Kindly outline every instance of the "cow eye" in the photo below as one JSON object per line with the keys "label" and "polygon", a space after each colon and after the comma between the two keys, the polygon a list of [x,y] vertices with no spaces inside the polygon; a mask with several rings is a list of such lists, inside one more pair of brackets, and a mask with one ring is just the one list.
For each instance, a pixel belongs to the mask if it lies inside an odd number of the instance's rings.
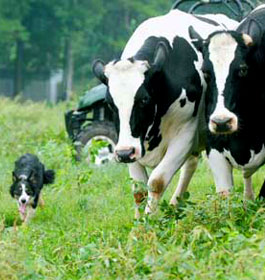
{"label": "cow eye", "polygon": [[140,104],[143,106],[147,105],[149,102],[149,98],[147,97],[145,97],[141,99]]}
{"label": "cow eye", "polygon": [[239,77],[245,77],[247,75],[248,71],[248,66],[246,65],[241,65],[240,68],[239,73]]}

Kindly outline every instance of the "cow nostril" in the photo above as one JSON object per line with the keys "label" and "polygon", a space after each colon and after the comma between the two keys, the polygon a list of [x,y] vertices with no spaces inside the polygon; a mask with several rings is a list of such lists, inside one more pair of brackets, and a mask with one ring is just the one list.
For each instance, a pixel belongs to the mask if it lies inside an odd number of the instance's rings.
{"label": "cow nostril", "polygon": [[130,162],[135,160],[131,157],[135,154],[135,148],[133,147],[129,147],[131,148],[116,150],[116,155],[118,160],[122,162]]}
{"label": "cow nostril", "polygon": [[213,118],[212,117],[211,121],[218,126],[220,125],[223,126],[221,125],[226,125],[230,123],[232,119],[233,118],[228,117],[224,118],[220,118],[217,117]]}
{"label": "cow nostril", "polygon": [[135,154],[135,148],[133,146],[131,149],[131,155]]}

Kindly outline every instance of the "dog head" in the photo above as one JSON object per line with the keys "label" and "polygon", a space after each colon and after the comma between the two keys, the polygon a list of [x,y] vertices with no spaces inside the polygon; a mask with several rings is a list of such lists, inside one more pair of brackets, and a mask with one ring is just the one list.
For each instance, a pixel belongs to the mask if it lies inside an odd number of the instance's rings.
{"label": "dog head", "polygon": [[15,198],[17,200],[20,213],[25,214],[26,209],[27,205],[31,204],[35,195],[34,180],[34,175],[33,171],[29,176],[25,175],[21,175],[17,176],[14,171],[13,174],[13,183],[11,186],[10,190],[11,196]]}

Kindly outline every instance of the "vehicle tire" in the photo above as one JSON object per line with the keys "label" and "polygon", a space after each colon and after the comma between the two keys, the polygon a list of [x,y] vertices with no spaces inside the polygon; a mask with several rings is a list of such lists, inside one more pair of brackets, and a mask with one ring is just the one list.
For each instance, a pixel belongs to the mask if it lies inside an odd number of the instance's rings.
{"label": "vehicle tire", "polygon": [[83,129],[79,134],[74,144],[76,149],[77,154],[76,159],[81,161],[84,157],[89,164],[92,160],[89,151],[89,146],[90,148],[93,140],[106,142],[107,146],[99,149],[98,153],[95,157],[95,163],[98,165],[114,160],[114,148],[118,138],[114,123],[107,121],[94,121]]}

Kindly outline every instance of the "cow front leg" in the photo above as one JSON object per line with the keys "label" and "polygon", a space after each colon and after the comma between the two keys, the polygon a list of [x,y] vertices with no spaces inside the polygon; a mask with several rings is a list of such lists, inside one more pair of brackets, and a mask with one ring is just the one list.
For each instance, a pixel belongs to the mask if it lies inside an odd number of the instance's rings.
{"label": "cow front leg", "polygon": [[212,149],[209,154],[208,157],[208,162],[214,178],[217,193],[218,193],[224,196],[228,196],[230,192],[230,191],[233,187],[233,182],[232,167],[230,163],[228,161],[223,154],[214,149]]}
{"label": "cow front leg", "polygon": [[147,189],[144,188],[147,183],[148,178],[146,170],[144,166],[137,162],[133,162],[135,163],[128,164],[130,176],[134,181],[132,185],[132,189],[134,197],[135,205],[135,219],[139,219],[140,217],[140,213],[139,209],[141,204],[147,196]]}
{"label": "cow front leg", "polygon": [[182,196],[182,194],[186,191],[188,186],[195,171],[197,167],[198,163],[198,156],[195,156],[191,155],[186,161],[182,167],[180,172],[180,176],[177,187],[170,201],[170,204],[175,205],[177,204],[177,198]]}
{"label": "cow front leg", "polygon": [[188,124],[183,127],[182,131],[178,134],[176,138],[172,139],[169,145],[166,153],[163,159],[153,171],[150,176],[148,182],[148,198],[145,213],[151,213],[155,211],[157,207],[160,198],[170,182],[174,174],[179,170],[186,160],[190,155],[193,144],[193,140],[194,136],[193,132],[195,131],[192,124]]}

